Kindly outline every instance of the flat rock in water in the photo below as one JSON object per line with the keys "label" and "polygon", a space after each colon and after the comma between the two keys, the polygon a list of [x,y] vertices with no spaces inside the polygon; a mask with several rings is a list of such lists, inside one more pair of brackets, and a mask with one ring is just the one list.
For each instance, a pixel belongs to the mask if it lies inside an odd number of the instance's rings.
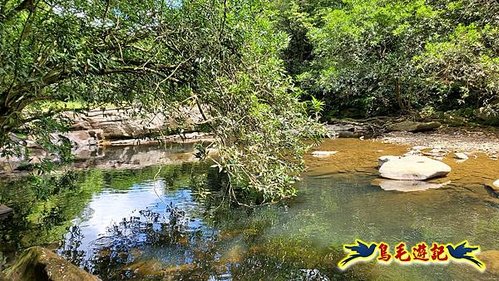
{"label": "flat rock in water", "polygon": [[95,281],[102,280],[97,277],[72,264],[56,254],[49,250],[41,247],[33,247],[24,251],[23,253],[10,268],[6,269],[5,273],[7,280],[16,281],[40,280],[63,281]]}
{"label": "flat rock in water", "polygon": [[379,170],[381,177],[396,180],[414,180],[418,181],[447,176],[446,175],[451,172],[451,167],[442,162],[422,156],[406,156],[397,158],[392,157],[386,162],[382,164]]}
{"label": "flat rock in water", "polygon": [[493,187],[494,186],[499,189],[499,179],[497,180],[493,183]]}
{"label": "flat rock in water", "polygon": [[313,153],[312,151],[312,156],[317,157],[328,157],[336,154],[338,152],[336,151],[314,151]]}
{"label": "flat rock in water", "polygon": [[380,186],[383,190],[390,191],[412,192],[415,191],[422,191],[430,189],[435,189],[440,188],[450,183],[450,181],[443,183],[433,183],[422,181],[409,181],[393,180],[381,179],[379,180],[375,180],[372,184]]}
{"label": "flat rock in water", "polygon": [[402,158],[399,156],[382,156],[378,158],[378,166],[382,166],[385,163],[391,160],[398,159]]}

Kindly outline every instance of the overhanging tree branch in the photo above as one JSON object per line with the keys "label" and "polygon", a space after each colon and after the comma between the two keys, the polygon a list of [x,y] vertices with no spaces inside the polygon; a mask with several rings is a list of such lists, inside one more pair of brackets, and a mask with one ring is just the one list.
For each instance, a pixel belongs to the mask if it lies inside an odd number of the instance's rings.
{"label": "overhanging tree branch", "polygon": [[36,6],[35,4],[35,0],[24,0],[17,6],[6,13],[4,14],[0,14],[0,23],[6,22],[7,21],[11,19],[15,16],[20,12],[27,10],[31,12],[34,12]]}
{"label": "overhanging tree branch", "polygon": [[[183,81],[174,77],[175,74],[185,61],[184,61],[175,66],[161,65],[141,66],[124,66],[113,68],[93,68],[86,70],[88,71],[81,72],[81,68],[71,71],[64,69],[53,70],[38,81],[28,82],[21,85],[18,85],[12,88],[4,103],[6,107],[13,107],[21,104],[21,102],[31,101],[37,97],[41,90],[49,86],[62,82],[67,79],[77,77],[82,77],[90,75],[100,76],[118,74],[144,74],[142,75],[152,74],[162,78],[162,83],[166,82],[167,80],[179,83]],[[169,73],[164,73],[168,70],[172,71]],[[18,110],[22,110],[22,108],[18,108]]]}

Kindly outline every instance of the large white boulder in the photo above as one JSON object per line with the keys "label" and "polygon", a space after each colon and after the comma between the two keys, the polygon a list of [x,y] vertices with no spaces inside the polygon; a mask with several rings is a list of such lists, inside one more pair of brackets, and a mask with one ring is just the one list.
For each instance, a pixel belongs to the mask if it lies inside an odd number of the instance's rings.
{"label": "large white boulder", "polygon": [[425,180],[445,176],[451,171],[451,167],[442,162],[422,156],[406,156],[402,157],[384,157],[389,160],[382,164],[379,170],[381,176],[385,178],[397,180]]}

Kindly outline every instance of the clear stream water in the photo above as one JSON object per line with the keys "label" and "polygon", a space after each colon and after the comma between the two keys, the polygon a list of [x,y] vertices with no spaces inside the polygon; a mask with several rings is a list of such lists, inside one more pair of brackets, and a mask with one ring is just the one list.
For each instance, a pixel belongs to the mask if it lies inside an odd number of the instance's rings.
{"label": "clear stream water", "polygon": [[343,272],[335,265],[345,254],[342,249],[342,244],[351,244],[358,238],[368,242],[386,242],[393,246],[400,241],[412,245],[421,242],[457,243],[463,240],[482,247],[482,251],[499,250],[499,204],[482,186],[454,183],[439,189],[416,192],[385,191],[371,183],[377,176],[371,173],[323,173],[319,176],[305,175],[299,186],[299,196],[291,201],[276,205],[250,209],[225,205],[216,195],[218,191],[210,187],[217,179],[207,166],[196,164],[183,164],[123,171],[90,169],[56,182],[36,182],[25,180],[4,183],[0,190],[0,199],[16,210],[15,218],[3,221],[0,230],[0,249],[8,262],[17,251],[32,245],[42,245],[52,249],[65,258],[106,280],[413,280],[497,280],[498,276],[488,271],[482,274],[467,264],[429,265],[411,265],[360,263]]}

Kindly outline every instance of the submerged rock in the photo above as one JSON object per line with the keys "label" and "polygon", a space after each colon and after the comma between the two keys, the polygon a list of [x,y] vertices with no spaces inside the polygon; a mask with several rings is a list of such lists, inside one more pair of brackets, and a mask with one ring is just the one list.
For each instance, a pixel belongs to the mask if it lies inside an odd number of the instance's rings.
{"label": "submerged rock", "polygon": [[499,250],[488,250],[490,251],[485,251],[479,254],[478,253],[478,258],[485,263],[486,267],[486,271],[491,273],[495,275],[499,275]]}
{"label": "submerged rock", "polygon": [[6,276],[6,280],[17,281],[45,280],[58,281],[96,281],[101,280],[97,277],[90,274],[60,257],[58,255],[47,249],[38,246],[27,249],[18,259],[14,265],[5,271]]}
{"label": "submerged rock", "polygon": [[317,157],[328,157],[336,154],[338,152],[336,151],[314,151],[313,153],[312,151],[312,156]]}
{"label": "submerged rock", "polygon": [[143,277],[148,276],[150,277],[155,276],[159,278],[163,275],[162,270],[163,265],[160,261],[152,259],[148,260],[145,260],[136,262],[130,265],[129,265],[127,269],[134,273],[134,277]]}
{"label": "submerged rock", "polygon": [[382,164],[379,170],[380,174],[384,178],[396,180],[425,180],[445,176],[452,170],[449,166],[442,162],[422,156],[413,156],[395,157],[383,156],[389,160]]}
{"label": "submerged rock", "polygon": [[380,186],[383,190],[390,191],[412,192],[415,191],[422,191],[430,189],[435,189],[440,188],[452,182],[449,181],[444,183],[433,183],[422,181],[408,181],[394,180],[380,179],[374,181],[373,184],[374,185]]}

